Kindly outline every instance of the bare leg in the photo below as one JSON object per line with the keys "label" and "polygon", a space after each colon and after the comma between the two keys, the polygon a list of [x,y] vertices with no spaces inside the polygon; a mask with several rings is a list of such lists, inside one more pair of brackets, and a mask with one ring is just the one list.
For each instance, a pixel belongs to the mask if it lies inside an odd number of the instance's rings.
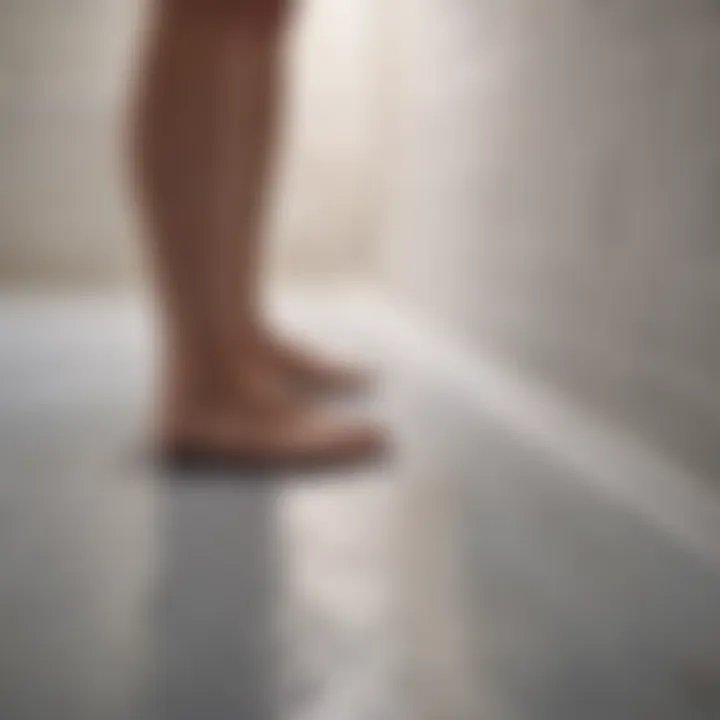
{"label": "bare leg", "polygon": [[237,274],[234,279],[240,294],[229,313],[239,318],[247,330],[248,348],[238,372],[256,374],[258,365],[274,376],[280,385],[309,387],[323,389],[358,389],[368,377],[350,367],[325,360],[291,342],[272,331],[262,312],[263,242],[263,221],[267,207],[271,168],[277,131],[281,76],[281,56],[284,24],[288,19],[288,0],[264,0],[265,20],[238,27],[236,40],[226,45],[226,106],[223,115],[224,158],[228,192],[224,198],[226,203],[228,258],[235,257],[231,264]]}
{"label": "bare leg", "polygon": [[162,432],[165,445],[249,458],[314,460],[351,458],[377,450],[381,439],[371,427],[331,423],[301,406],[289,404],[262,362],[257,362],[252,327],[255,318],[256,226],[268,152],[267,116],[274,90],[272,82],[283,11],[279,0],[163,0],[152,33],[138,100],[136,130],[136,153],[139,195],[143,205],[166,330],[166,379]]}

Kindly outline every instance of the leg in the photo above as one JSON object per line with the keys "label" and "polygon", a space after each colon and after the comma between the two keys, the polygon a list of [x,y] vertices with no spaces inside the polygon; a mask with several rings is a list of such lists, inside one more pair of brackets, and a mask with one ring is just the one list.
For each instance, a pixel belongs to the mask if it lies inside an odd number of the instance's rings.
{"label": "leg", "polygon": [[336,389],[356,389],[364,383],[365,376],[351,368],[325,361],[278,337],[264,321],[261,298],[263,220],[267,204],[271,165],[277,128],[281,73],[280,64],[284,25],[288,19],[289,0],[254,0],[255,22],[239,24],[236,40],[227,44],[225,85],[227,102],[223,116],[223,155],[228,191],[225,196],[227,255],[234,270],[238,296],[228,311],[242,322],[249,347],[238,372],[257,374],[258,365],[279,380],[281,385]]}
{"label": "leg", "polygon": [[[260,364],[251,372],[246,358],[253,356],[250,327],[254,313],[253,279],[255,226],[267,152],[267,114],[274,88],[272,81],[281,23],[280,3],[274,0],[163,0],[152,32],[138,100],[135,151],[139,195],[144,211],[166,332],[166,384],[162,433],[167,446],[190,446],[199,451],[268,459],[342,459],[377,450],[380,438],[371,427],[330,423],[298,405],[290,406],[273,391]],[[243,223],[238,223],[238,207],[242,208]]]}

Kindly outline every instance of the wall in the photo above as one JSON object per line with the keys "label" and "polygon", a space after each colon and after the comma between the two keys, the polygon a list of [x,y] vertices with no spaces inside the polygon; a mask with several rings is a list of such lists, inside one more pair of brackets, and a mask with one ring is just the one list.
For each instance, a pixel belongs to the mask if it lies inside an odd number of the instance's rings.
{"label": "wall", "polygon": [[285,128],[278,167],[275,211],[270,221],[270,233],[276,252],[277,267],[292,275],[352,277],[373,274],[376,265],[377,213],[374,177],[377,170],[375,99],[375,6],[380,0],[311,0],[298,4],[297,24],[289,42]]}
{"label": "wall", "polygon": [[[143,0],[0,0],[0,280],[126,281],[137,274],[136,230],[123,189],[117,140],[124,92],[135,46],[135,35],[148,3]],[[279,181],[269,230],[276,248],[277,269],[285,276],[365,274],[371,270],[373,258],[374,203],[370,153],[374,129],[371,117],[371,3],[366,0],[309,0],[298,2],[298,28],[289,45],[289,93],[285,135],[279,162]]]}
{"label": "wall", "polygon": [[399,3],[389,21],[384,48],[398,70],[384,94],[396,120],[385,140],[395,151],[389,164],[385,263],[390,284],[455,328],[458,335],[536,379],[540,378],[587,408],[652,442],[696,470],[720,478],[720,179],[720,4],[706,0],[554,0],[551,4],[522,0],[419,0]]}
{"label": "wall", "polygon": [[122,68],[129,55],[129,38],[137,19],[134,3],[111,0],[65,0],[61,3],[44,0],[0,0],[0,265],[2,280],[78,278],[92,275],[115,278],[130,271],[136,261],[127,238],[131,237],[130,217],[121,199],[114,139],[117,128],[118,102],[125,77]]}

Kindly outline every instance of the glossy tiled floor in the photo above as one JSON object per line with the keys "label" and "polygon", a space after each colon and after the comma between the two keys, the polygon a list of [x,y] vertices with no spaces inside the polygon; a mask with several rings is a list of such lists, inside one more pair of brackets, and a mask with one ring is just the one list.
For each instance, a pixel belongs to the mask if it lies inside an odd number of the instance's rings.
{"label": "glossy tiled floor", "polygon": [[321,478],[175,478],[159,474],[144,456],[143,442],[152,360],[149,325],[136,299],[7,300],[0,305],[0,717],[5,720],[209,720],[266,718],[375,720],[403,718],[518,720],[708,720],[720,717],[720,571],[706,543],[702,552],[653,513],[583,478],[581,470],[499,417],[497,397],[485,407],[429,355],[420,355],[377,309],[370,313],[362,301],[293,301],[284,314],[309,335],[373,359],[383,370],[384,384],[368,407],[394,424],[400,452],[390,467]]}

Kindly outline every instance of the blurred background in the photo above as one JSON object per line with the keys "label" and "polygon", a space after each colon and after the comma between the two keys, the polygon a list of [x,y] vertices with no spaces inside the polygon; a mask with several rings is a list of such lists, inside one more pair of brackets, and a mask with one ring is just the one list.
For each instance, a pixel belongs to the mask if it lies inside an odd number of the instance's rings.
{"label": "blurred background", "polygon": [[[123,104],[136,62],[138,39],[149,9],[146,3],[117,1],[56,3],[2,1],[2,122],[3,142],[2,275],[9,281],[27,280],[39,284],[62,281],[114,285],[137,281],[139,261],[134,235],[136,230],[124,185],[120,132],[126,118]],[[271,231],[279,246],[277,272],[293,276],[366,275],[374,265],[373,231],[376,225],[377,119],[375,110],[376,60],[373,4],[348,0],[338,3],[316,0],[302,7],[297,30],[288,44],[288,120],[278,163],[278,195]]]}
{"label": "blurred background", "polygon": [[[308,338],[379,364],[386,379],[371,409],[391,422],[401,450],[393,468],[282,489],[250,486],[165,485],[140,459],[152,382],[153,339],[137,228],[122,180],[122,105],[146,8],[123,0],[0,0],[0,513],[0,629],[0,715],[4,720],[267,717],[275,700],[283,717],[577,720],[701,720],[720,717],[720,206],[720,6],[710,0],[505,0],[308,0],[301,4],[287,54],[289,89],[270,230],[274,307],[283,322]],[[264,685],[282,674],[282,688]]]}

